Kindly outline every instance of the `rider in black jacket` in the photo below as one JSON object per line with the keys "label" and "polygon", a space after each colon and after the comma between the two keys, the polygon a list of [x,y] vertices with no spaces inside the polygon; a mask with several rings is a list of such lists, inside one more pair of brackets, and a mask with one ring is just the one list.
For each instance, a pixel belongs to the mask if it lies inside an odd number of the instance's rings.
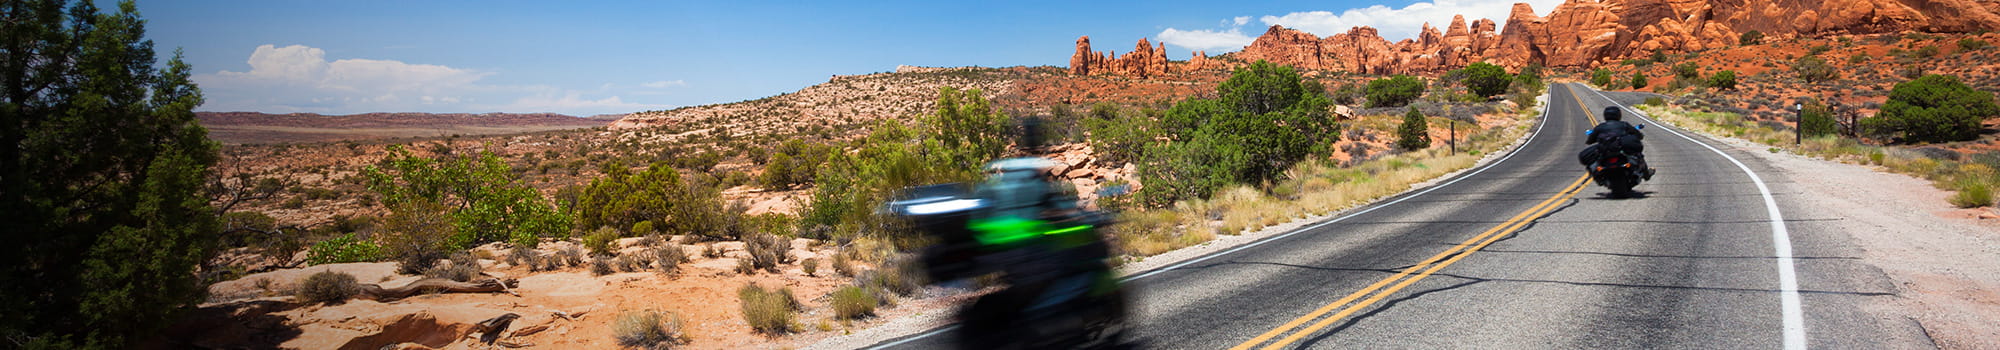
{"label": "rider in black jacket", "polygon": [[1586,140],[1586,144],[1598,144],[1602,151],[1622,151],[1633,159],[1634,164],[1645,170],[1641,178],[1649,180],[1654,173],[1653,169],[1648,166],[1643,155],[1643,133],[1631,124],[1621,121],[1622,115],[1620,107],[1613,106],[1604,108],[1603,115],[1605,121],[1592,128]]}

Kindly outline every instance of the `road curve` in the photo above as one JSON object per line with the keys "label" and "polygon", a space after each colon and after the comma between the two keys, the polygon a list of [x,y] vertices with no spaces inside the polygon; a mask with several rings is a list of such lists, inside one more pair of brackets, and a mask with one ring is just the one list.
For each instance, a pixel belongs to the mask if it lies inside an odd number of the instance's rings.
{"label": "road curve", "polygon": [[[1881,271],[1860,262],[1845,233],[1822,230],[1841,217],[1798,205],[1791,175],[1727,148],[1703,146],[1715,141],[1638,117],[1626,120],[1647,125],[1647,156],[1660,175],[1636,188],[1648,196],[1634,199],[1606,199],[1602,186],[1575,186],[1583,172],[1574,159],[1597,110],[1640,100],[1632,94],[1599,93],[1579,84],[1551,85],[1548,111],[1535,132],[1514,154],[1429,190],[1386,199],[1372,208],[1243,249],[1225,251],[1201,261],[1128,281],[1135,307],[1132,340],[1141,347],[1179,349],[1284,348],[1933,348],[1909,320],[1877,318],[1867,311],[1895,290]],[[889,340],[873,348],[949,348],[950,329]],[[1786,267],[1796,276],[1790,289],[1779,278]],[[1797,299],[1789,321],[1784,300],[1789,293]]]}

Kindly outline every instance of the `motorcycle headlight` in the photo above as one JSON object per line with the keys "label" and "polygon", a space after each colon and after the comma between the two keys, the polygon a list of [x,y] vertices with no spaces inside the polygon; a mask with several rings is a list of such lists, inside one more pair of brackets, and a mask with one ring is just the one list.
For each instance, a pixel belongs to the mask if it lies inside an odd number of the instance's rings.
{"label": "motorcycle headlight", "polygon": [[927,215],[945,213],[967,210],[980,206],[982,201],[977,199],[956,199],[928,203],[916,204],[907,206],[904,210],[906,214],[915,215]]}

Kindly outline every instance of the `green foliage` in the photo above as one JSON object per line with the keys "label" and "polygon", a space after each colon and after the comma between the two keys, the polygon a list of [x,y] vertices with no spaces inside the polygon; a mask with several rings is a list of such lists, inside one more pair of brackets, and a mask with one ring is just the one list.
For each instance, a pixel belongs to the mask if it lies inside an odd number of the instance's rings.
{"label": "green foliage", "polygon": [[830,297],[835,313],[835,317],[839,319],[856,319],[872,315],[877,306],[878,302],[874,296],[857,286],[845,286],[832,293]]}
{"label": "green foliage", "polygon": [[834,155],[821,170],[818,187],[808,209],[801,216],[800,223],[808,227],[821,226],[835,228],[830,233],[845,235],[863,231],[891,234],[908,233],[897,229],[899,221],[876,212],[875,208],[897,191],[913,185],[972,181],[980,178],[985,163],[998,157],[1010,138],[1002,134],[1010,118],[991,107],[979,90],[961,91],[947,88],[941,90],[938,110],[919,119],[923,123],[913,126],[893,120],[884,120],[875,125],[867,137],[858,141],[855,152]]}
{"label": "green foliage", "polygon": [[1744,46],[1761,44],[1764,37],[1764,34],[1760,31],[1753,30],[1742,33],[1739,39],[1739,44]]}
{"label": "green foliage", "polygon": [[1120,111],[1116,106],[1106,105],[1112,111],[1104,115],[1087,118],[1082,122],[1090,134],[1090,142],[1100,161],[1112,162],[1112,164],[1135,161],[1141,158],[1147,145],[1153,142],[1154,136],[1159,134],[1158,127],[1152,119],[1140,113]]}
{"label": "green foliage", "polygon": [[610,255],[614,253],[616,241],[621,236],[621,232],[611,227],[605,226],[592,231],[584,236],[581,241],[583,245],[594,255]]}
{"label": "green foliage", "polygon": [[381,247],[369,241],[357,239],[353,233],[349,233],[342,236],[316,243],[308,250],[307,265],[314,265],[336,263],[363,262],[379,260],[383,256]]}
{"label": "green foliage", "polygon": [[769,157],[765,164],[764,172],[758,180],[764,187],[772,189],[783,189],[815,182],[818,170],[838,149],[828,145],[808,143],[802,140],[792,139],[779,144]]}
{"label": "green foliage", "polygon": [[1508,86],[1512,83],[1512,76],[1506,73],[1503,67],[1484,62],[1476,62],[1464,68],[1467,76],[1463,82],[1469,91],[1475,95],[1483,98],[1498,95],[1507,91]]}
{"label": "green foliage", "polygon": [[743,229],[736,224],[738,214],[725,209],[718,188],[684,179],[679,171],[665,163],[654,163],[641,172],[631,173],[623,166],[610,166],[604,177],[596,179],[586,186],[569,207],[580,227],[632,227],[643,221],[650,221],[655,231],[671,235],[695,235],[723,239],[735,239]]}
{"label": "green foliage", "polygon": [[787,287],[776,290],[767,290],[750,283],[739,289],[738,294],[742,313],[746,321],[757,331],[770,334],[781,334],[790,332],[794,327],[793,321],[799,305],[791,290]]}
{"label": "green foliage", "polygon": [[445,246],[454,249],[463,249],[486,242],[508,241],[518,245],[535,246],[540,238],[563,234],[571,230],[571,218],[561,213],[536,190],[520,182],[517,175],[497,156],[489,152],[482,152],[475,158],[446,155],[441,160],[414,156],[400,146],[392,145],[388,149],[389,155],[379,163],[362,170],[368,181],[368,187],[381,195],[383,204],[395,210],[442,210],[444,215],[450,217],[456,230],[447,240]]}
{"label": "green foliage", "polygon": [[400,262],[398,272],[406,274],[420,274],[431,268],[437,260],[446,258],[446,252],[458,249],[451,240],[457,235],[453,219],[443,213],[449,212],[442,205],[431,202],[413,202],[394,208],[384,221],[381,232],[377,237],[381,242],[384,253]]}
{"label": "green foliage", "polygon": [[1732,70],[1723,70],[1717,72],[1710,76],[1707,82],[1707,86],[1721,90],[1735,90],[1737,83],[1736,73]]}
{"label": "green foliage", "polygon": [[1647,97],[1643,102],[1644,105],[1655,106],[1664,106],[1666,103],[1664,98],[1658,97]]}
{"label": "green foliage", "polygon": [[341,304],[353,296],[359,293],[360,288],[356,279],[353,275],[343,272],[321,271],[308,276],[300,281],[295,292],[300,301],[307,303]]}
{"label": "green foliage", "polygon": [[1602,88],[1609,88],[1612,81],[1613,72],[1611,70],[1604,68],[1597,68],[1591,72],[1590,84]]}
{"label": "green foliage", "polygon": [[1832,109],[1828,106],[1817,101],[1811,101],[1803,104],[1800,114],[1799,131],[1805,137],[1814,137],[1834,135],[1838,132],[1838,125],[1833,115]]}
{"label": "green foliage", "polygon": [[1343,84],[1330,93],[1330,98],[1336,103],[1342,105],[1354,105],[1365,97],[1365,90],[1360,84]]}
{"label": "green foliage", "polygon": [[1373,80],[1369,82],[1366,88],[1366,94],[1369,107],[1388,107],[1403,106],[1420,97],[1425,91],[1426,85],[1421,79],[1406,75],[1396,75],[1391,77]]}
{"label": "green foliage", "polygon": [[1415,108],[1409,108],[1397,130],[1397,139],[1396,144],[1398,148],[1408,151],[1412,151],[1427,148],[1432,144],[1428,134],[1429,129],[1425,115]]}
{"label": "green foliage", "polygon": [[1838,79],[1839,75],[1837,68],[1829,64],[1823,59],[1816,56],[1805,56],[1799,58],[1791,65],[1791,69],[1799,75],[1799,77],[1809,83],[1823,82]]}
{"label": "green foliage", "polygon": [[629,232],[633,233],[635,235],[649,235],[655,233],[654,225],[650,219],[633,224]]}
{"label": "green foliage", "polygon": [[1961,51],[1982,50],[1991,47],[1991,44],[1983,40],[1975,38],[1965,38],[1958,41],[1957,44]]}
{"label": "green foliage", "polygon": [[1914,80],[1898,84],[1890,91],[1888,99],[1877,116],[1863,120],[1863,128],[1878,135],[1900,137],[1903,142],[1916,143],[1941,142],[1972,140],[1977,138],[1982,121],[2000,114],[2000,107],[1996,107],[1992,93],[1976,90],[1958,81],[1956,77],[1945,75],[1927,75]]}
{"label": "green foliage", "polygon": [[[1317,82],[1300,78],[1290,67],[1275,67],[1261,62],[1249,68],[1236,71],[1228,81],[1218,86],[1218,94],[1234,100],[1190,98],[1182,101],[1163,113],[1158,129],[1173,142],[1150,145],[1144,152],[1140,175],[1146,186],[1143,194],[1148,205],[1165,205],[1181,199],[1204,198],[1223,186],[1236,183],[1263,183],[1280,178],[1284,169],[1312,154],[1322,153],[1338,135],[1339,126],[1327,111],[1332,105]],[[1414,78],[1402,77],[1416,86],[1420,92],[1423,84]],[[1294,96],[1258,96],[1265,93],[1298,95]],[[1290,103],[1286,105],[1273,105],[1269,103]]]}
{"label": "green foliage", "polygon": [[1694,79],[1699,77],[1699,65],[1693,62],[1684,62],[1679,64],[1674,65],[1672,69],[1676,76],[1681,79]]}
{"label": "green foliage", "polygon": [[1633,75],[1630,81],[1631,87],[1636,89],[1639,88],[1643,88],[1647,86],[1648,82],[1647,78],[1643,71],[1636,71]]}
{"label": "green foliage", "polygon": [[1991,206],[1994,202],[1994,195],[1990,185],[1984,182],[1976,181],[1960,181],[1954,188],[1957,192],[1947,200],[1952,204],[1960,208],[1970,208],[1986,206]]}
{"label": "green foliage", "polygon": [[1822,54],[1831,50],[1831,46],[1823,44],[1819,45],[1813,46],[1809,48],[1808,55],[1818,55]]}

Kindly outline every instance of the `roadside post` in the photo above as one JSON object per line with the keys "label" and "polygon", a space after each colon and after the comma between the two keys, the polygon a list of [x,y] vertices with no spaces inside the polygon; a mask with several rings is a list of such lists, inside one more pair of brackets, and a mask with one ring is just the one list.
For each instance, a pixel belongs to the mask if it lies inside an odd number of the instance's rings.
{"label": "roadside post", "polygon": [[1799,145],[1802,144],[1803,116],[1803,103],[1795,103],[1795,145]]}

